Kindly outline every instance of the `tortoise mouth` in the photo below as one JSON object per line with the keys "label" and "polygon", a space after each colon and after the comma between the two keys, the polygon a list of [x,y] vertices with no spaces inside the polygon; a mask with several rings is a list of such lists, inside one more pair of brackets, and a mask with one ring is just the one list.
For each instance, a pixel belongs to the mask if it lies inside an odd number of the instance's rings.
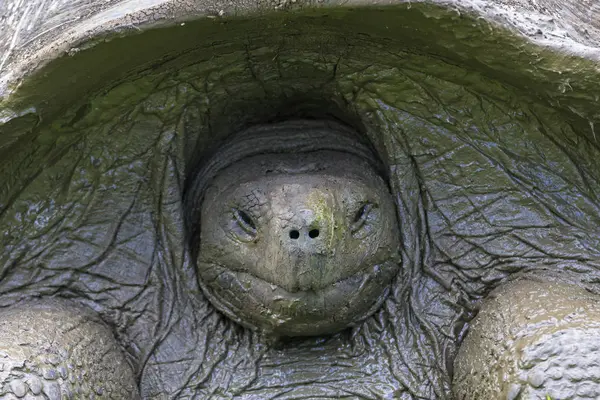
{"label": "tortoise mouth", "polygon": [[268,285],[274,290],[281,291],[287,295],[299,298],[303,298],[307,296],[316,296],[333,287],[349,283],[360,283],[361,280],[367,279],[371,274],[370,270],[376,271],[380,268],[379,264],[366,267],[357,272],[339,279],[306,289],[289,290],[282,285],[259,276],[250,271],[244,271],[232,269],[222,264],[211,261],[201,261],[200,264],[207,269],[211,268],[215,268],[219,269],[219,273],[223,273],[226,271],[236,276],[241,281],[248,280],[254,283],[259,283]]}
{"label": "tortoise mouth", "polygon": [[256,276],[248,272],[234,271],[227,267],[213,262],[199,262],[200,272],[199,283],[203,291],[214,306],[228,317],[242,325],[251,329],[260,329],[280,335],[289,336],[309,336],[332,333],[357,324],[375,312],[381,305],[389,293],[389,287],[393,281],[400,267],[398,263],[389,260],[379,264],[370,266],[350,276],[338,280],[322,288],[291,292],[280,286]]}

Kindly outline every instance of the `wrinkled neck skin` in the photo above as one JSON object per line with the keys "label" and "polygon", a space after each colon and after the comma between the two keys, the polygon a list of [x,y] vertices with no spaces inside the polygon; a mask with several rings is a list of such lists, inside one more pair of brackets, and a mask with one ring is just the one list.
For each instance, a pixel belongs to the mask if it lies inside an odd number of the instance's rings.
{"label": "wrinkled neck skin", "polygon": [[[324,398],[451,399],[452,362],[476,303],[512,276],[527,270],[535,274],[551,270],[593,293],[598,292],[600,166],[597,95],[600,91],[597,63],[563,55],[535,46],[482,18],[415,1],[392,7],[310,9],[224,20],[203,19],[74,48],[18,88],[19,102],[11,100],[0,140],[0,229],[0,307],[8,307],[27,298],[65,297],[89,307],[108,323],[133,364],[143,399],[320,399]],[[402,265],[383,303],[372,315],[336,333],[274,341],[224,315],[211,304],[200,287],[196,260],[186,227],[191,220],[186,196],[199,157],[245,127],[306,113],[296,105],[307,101],[319,115],[352,115],[383,160],[396,213]],[[287,274],[277,285],[295,294],[322,281]],[[274,280],[267,265],[253,273]],[[201,203],[190,208],[201,213]]]}

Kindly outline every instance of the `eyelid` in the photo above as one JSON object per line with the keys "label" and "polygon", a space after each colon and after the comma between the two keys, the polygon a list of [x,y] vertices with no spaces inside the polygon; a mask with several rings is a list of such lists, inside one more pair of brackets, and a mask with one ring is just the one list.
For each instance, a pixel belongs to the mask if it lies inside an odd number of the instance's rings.
{"label": "eyelid", "polygon": [[253,235],[257,233],[257,229],[255,224],[251,217],[244,211],[233,207],[232,212],[233,216],[237,223],[239,227],[247,233]]}
{"label": "eyelid", "polygon": [[362,219],[366,218],[366,217],[372,209],[374,205],[373,204],[373,203],[368,202],[364,204],[363,204],[359,210],[355,215],[354,223],[355,222],[357,222]]}

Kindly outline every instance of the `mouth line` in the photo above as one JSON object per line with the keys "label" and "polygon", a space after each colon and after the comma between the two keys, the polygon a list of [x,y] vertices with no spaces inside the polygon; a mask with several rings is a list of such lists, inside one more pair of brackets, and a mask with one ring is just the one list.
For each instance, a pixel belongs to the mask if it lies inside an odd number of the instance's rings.
{"label": "mouth line", "polygon": [[305,290],[301,289],[293,292],[278,284],[269,281],[260,277],[249,271],[239,271],[233,270],[222,264],[211,261],[199,261],[200,264],[210,265],[219,269],[219,274],[228,273],[235,275],[239,278],[246,276],[254,280],[271,286],[274,291],[279,290],[290,296],[298,296],[302,294],[309,295],[318,294],[343,284],[352,284],[353,281],[357,282],[361,282],[360,286],[355,290],[360,290],[365,283],[380,270],[382,265],[391,261],[389,260],[382,263],[373,265],[369,268],[365,268],[351,275],[326,284],[322,287]]}
{"label": "mouth line", "polygon": [[206,260],[198,261],[198,266],[202,266],[203,272],[199,271],[198,282],[203,292],[217,309],[234,321],[249,328],[284,333],[308,332],[337,330],[363,320],[378,309],[389,294],[389,287],[401,266],[392,259],[388,259],[343,278],[332,282],[321,288],[293,292],[246,271],[235,271],[217,262]]}

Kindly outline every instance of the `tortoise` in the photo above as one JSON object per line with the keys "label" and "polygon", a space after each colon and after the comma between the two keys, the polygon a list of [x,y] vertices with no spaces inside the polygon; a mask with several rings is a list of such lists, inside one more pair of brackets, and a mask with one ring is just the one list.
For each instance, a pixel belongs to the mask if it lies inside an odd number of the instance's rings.
{"label": "tortoise", "polygon": [[[0,60],[0,247],[0,398],[285,399],[541,399],[598,398],[600,390],[596,361],[598,330],[598,170],[596,30],[583,16],[597,11],[575,2],[407,2],[358,8],[334,3],[326,7],[300,2],[246,4],[143,2],[11,3],[4,33],[0,33],[0,48],[9,49]],[[512,24],[532,37],[525,39],[506,27]],[[568,14],[566,18],[549,21],[543,13]]]}

